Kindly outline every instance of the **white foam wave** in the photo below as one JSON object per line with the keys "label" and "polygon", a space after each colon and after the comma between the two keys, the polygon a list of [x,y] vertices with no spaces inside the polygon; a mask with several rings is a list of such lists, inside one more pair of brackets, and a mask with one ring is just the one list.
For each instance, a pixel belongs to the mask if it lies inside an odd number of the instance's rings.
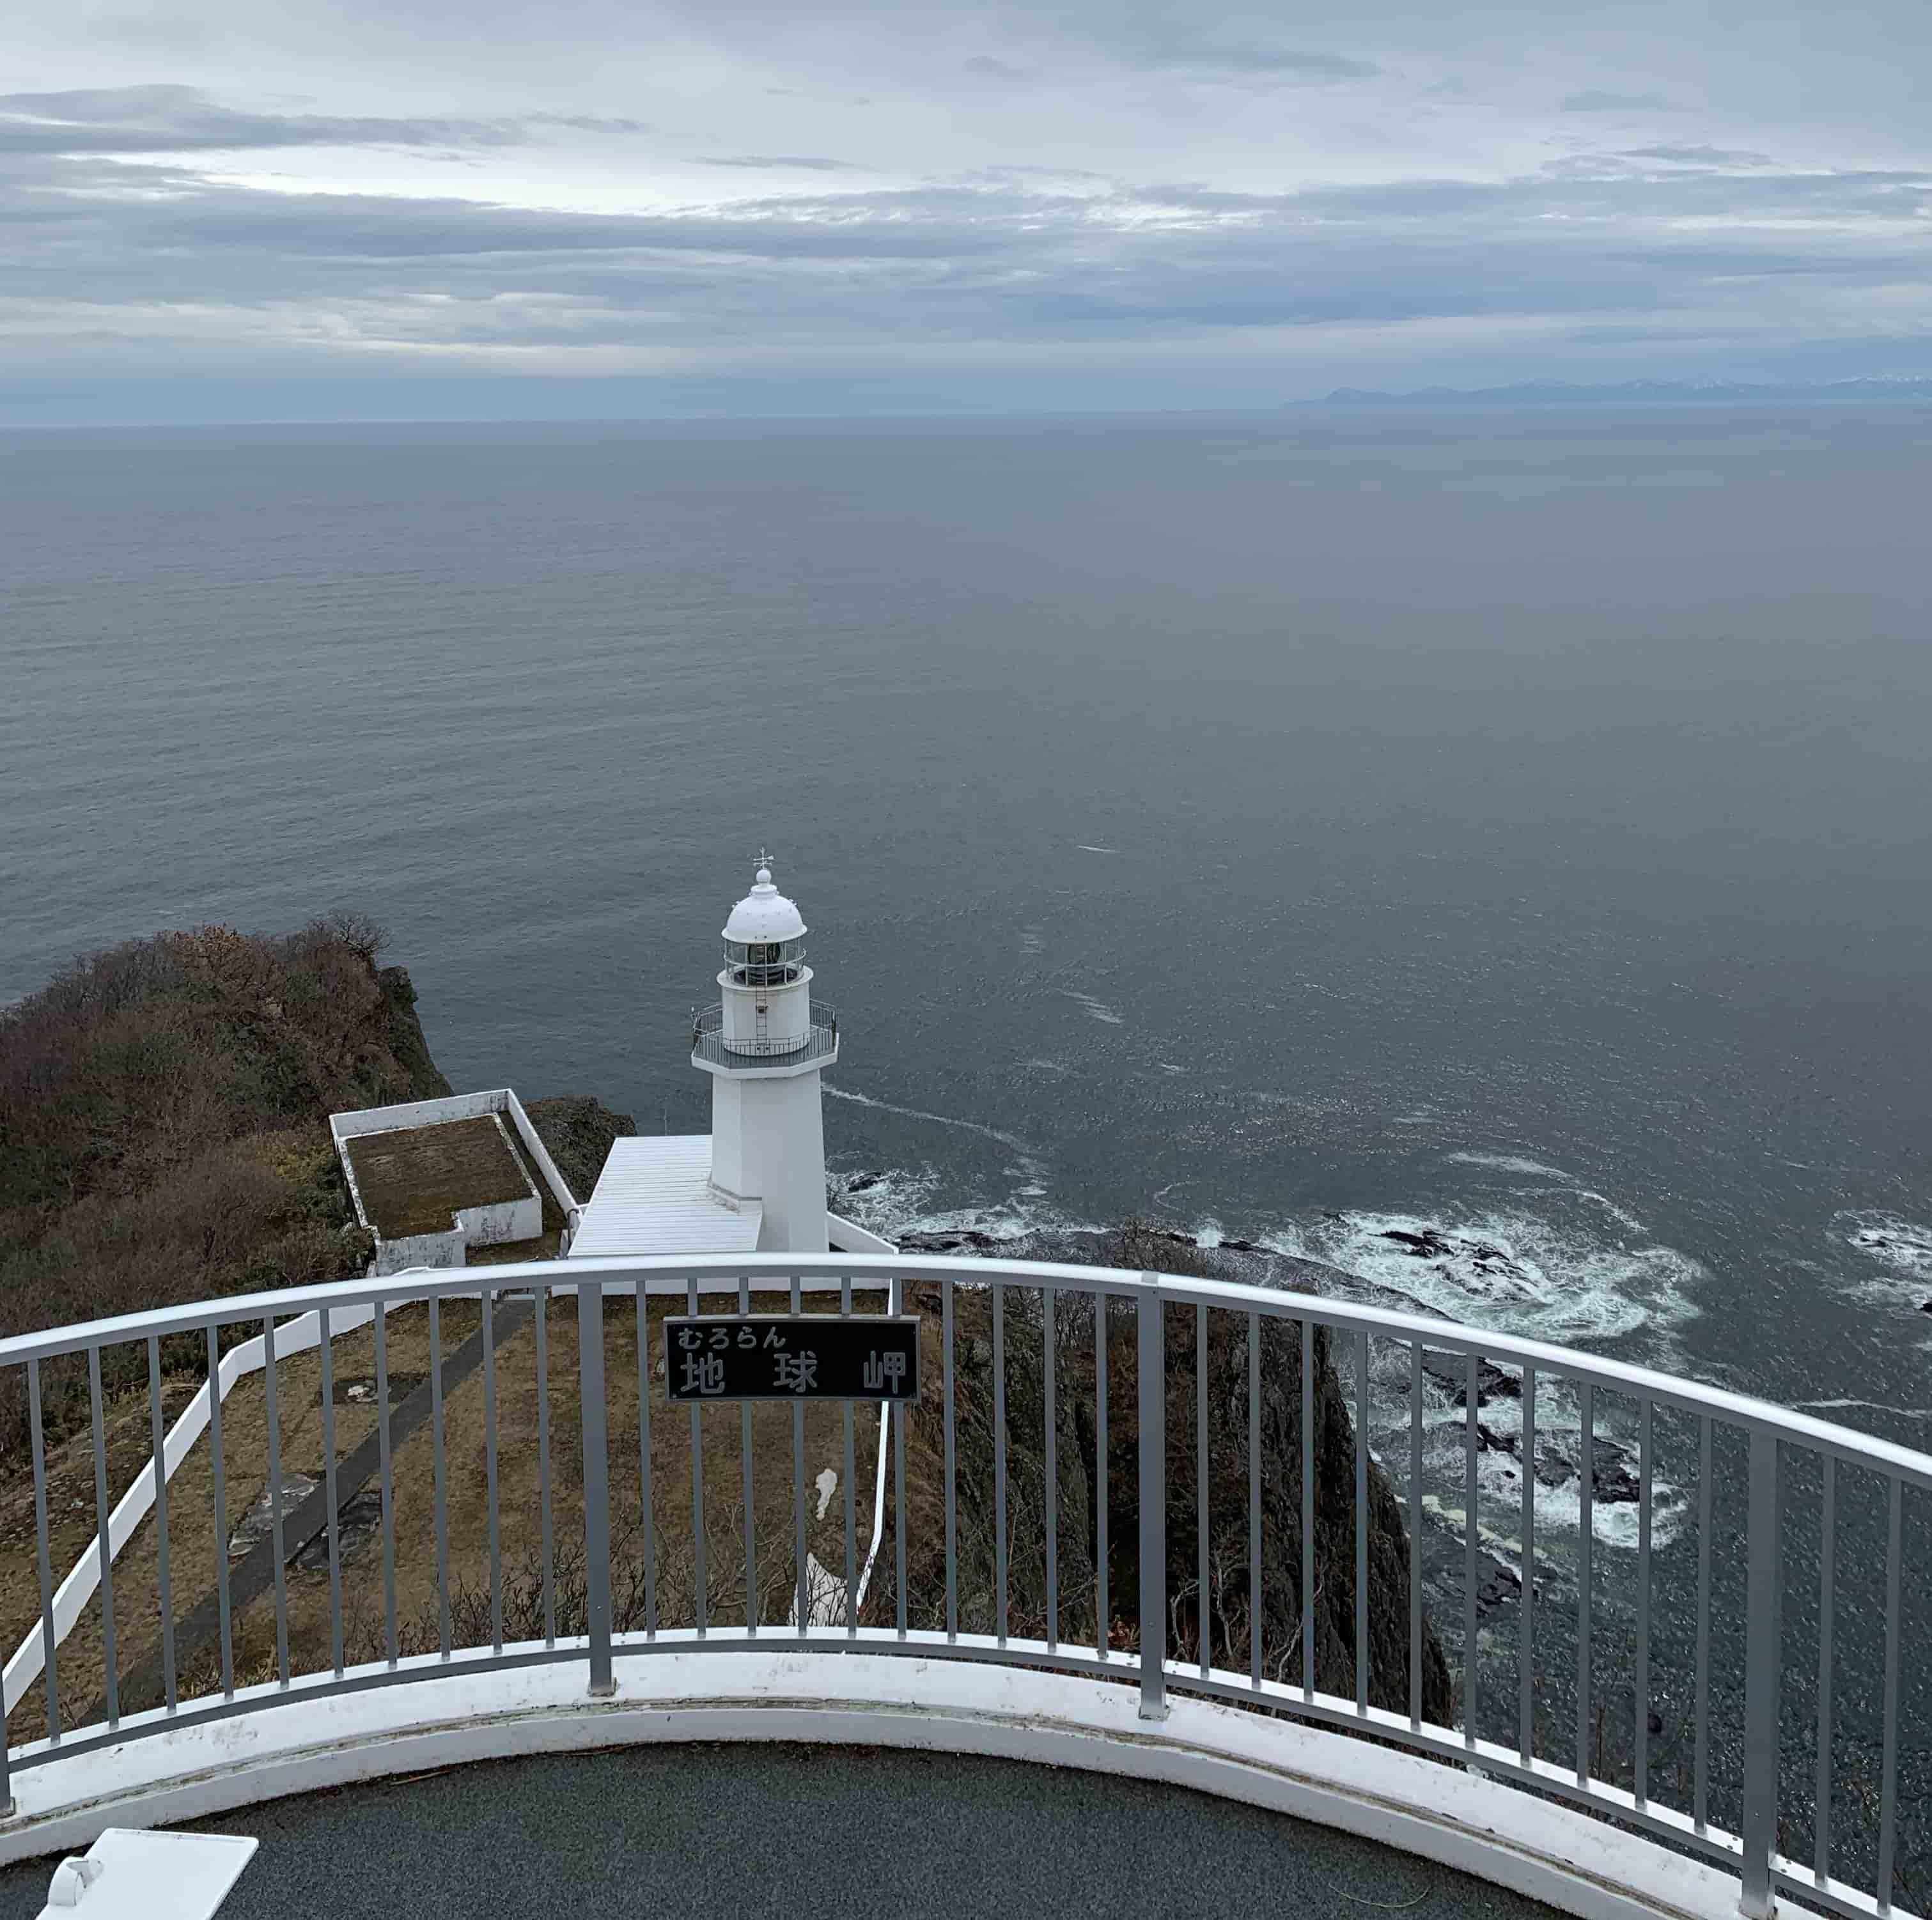
{"label": "white foam wave", "polygon": [[1031,1150],[1024,1141],[1014,1135],[984,1123],[889,1102],[846,1088],[826,1084],[821,1089],[826,1096],[877,1110],[989,1137],[1019,1154],[1030,1155]]}
{"label": "white foam wave", "polygon": [[1075,843],[1077,849],[1095,854],[1111,855],[1118,855],[1120,849],[1108,846],[1084,843]]}
{"label": "white foam wave", "polygon": [[1092,1019],[1103,1023],[1118,1026],[1125,1024],[1124,1017],[1115,1010],[1093,996],[1074,990],[1061,990],[1063,995],[1082,1007]]}
{"label": "white foam wave", "polygon": [[1932,1407],[1902,1407],[1859,1398],[1841,1397],[1796,1401],[1793,1405],[1799,1409],[1840,1411],[1856,1408],[1882,1412],[1908,1418],[1932,1419]]}
{"label": "white foam wave", "polygon": [[[1510,1551],[1520,1568],[1521,1541],[1520,1522],[1522,1468],[1507,1454],[1486,1451],[1478,1456],[1478,1496],[1495,1518],[1491,1522],[1479,1505],[1478,1539]],[[1548,1533],[1574,1535],[1581,1530],[1581,1481],[1574,1478],[1555,1487],[1535,1481],[1532,1498],[1539,1550]],[[1636,1501],[1607,1502],[1599,1498],[1592,1503],[1592,1538],[1609,1547],[1634,1553],[1640,1544],[1640,1511]],[[1664,1547],[1678,1535],[1689,1505],[1677,1488],[1660,1479],[1655,1479],[1652,1520],[1652,1549]],[[1467,1511],[1459,1502],[1425,1493],[1424,1503],[1459,1531],[1464,1525]]]}
{"label": "white foam wave", "polygon": [[1265,1241],[1275,1251],[1327,1263],[1364,1280],[1402,1291],[1459,1319],[1568,1343],[1610,1341],[1643,1328],[1666,1333],[1698,1313],[1692,1296],[1704,1271],[1692,1257],[1666,1245],[1610,1245],[1585,1218],[1562,1224],[1516,1209],[1484,1210],[1472,1204],[1454,1208],[1440,1218],[1356,1211],[1292,1224]]}
{"label": "white foam wave", "polygon": [[1834,1216],[1830,1230],[1842,1242],[1875,1263],[1881,1271],[1855,1285],[1857,1295],[1876,1305],[1923,1305],[1932,1286],[1932,1227],[1882,1209],[1844,1210]]}
{"label": "white foam wave", "polygon": [[1590,1190],[1578,1190],[1577,1197],[1586,1202],[1600,1206],[1628,1230],[1634,1233],[1643,1233],[1648,1230],[1643,1221],[1605,1196]]}
{"label": "white foam wave", "polygon": [[1498,1170],[1534,1176],[1547,1177],[1567,1182],[1573,1177],[1562,1170],[1529,1158],[1466,1151],[1453,1152],[1445,1156],[1450,1162],[1488,1167]]}

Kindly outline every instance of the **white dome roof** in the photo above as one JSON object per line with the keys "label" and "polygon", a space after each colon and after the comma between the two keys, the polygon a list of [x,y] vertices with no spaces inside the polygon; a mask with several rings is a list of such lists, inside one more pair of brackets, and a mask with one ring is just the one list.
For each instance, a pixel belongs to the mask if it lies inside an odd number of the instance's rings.
{"label": "white dome roof", "polygon": [[761,864],[757,870],[752,890],[734,907],[722,933],[727,941],[750,943],[769,943],[800,939],[807,930],[796,903],[777,891],[769,867]]}

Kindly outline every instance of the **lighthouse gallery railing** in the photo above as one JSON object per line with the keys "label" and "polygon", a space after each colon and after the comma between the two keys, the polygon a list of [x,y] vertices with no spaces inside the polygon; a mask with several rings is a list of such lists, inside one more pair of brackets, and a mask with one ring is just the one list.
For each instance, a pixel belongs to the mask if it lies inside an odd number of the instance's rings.
{"label": "lighthouse gallery railing", "polygon": [[[1743,1397],[1543,1343],[1334,1300],[1198,1280],[996,1260],[776,1256],[470,1268],[221,1300],[0,1341],[0,1400],[32,1465],[39,1649],[30,1683],[10,1688],[0,1805],[24,1774],[183,1724],[349,1690],[502,1665],[582,1661],[591,1694],[610,1691],[615,1661],[665,1649],[838,1648],[1056,1667],[1134,1685],[1150,1715],[1173,1691],[1366,1734],[1562,1799],[1736,1872],[1743,1911],[1762,1916],[1779,1889],[1846,1916],[1927,1909],[1928,1754],[1924,1614],[1931,1457]],[[657,1310],[920,1310],[932,1349],[920,1405],[892,1409],[886,1458],[861,1461],[874,1423],[805,1406],[672,1407],[646,1306]],[[211,1394],[206,1440],[154,1488],[152,1516],[124,1545],[110,1540],[110,1500],[164,1445],[168,1405],[238,1336],[266,1343],[259,1401]],[[79,1509],[94,1536],[98,1589],[77,1622],[56,1605]],[[506,1441],[534,1487],[534,1513],[506,1511]],[[320,1323],[312,1351],[278,1358],[275,1333],[303,1314]],[[876,1568],[861,1565],[874,1473],[887,1544]],[[1450,1710],[1430,1647],[1438,1634],[1454,1649]],[[1317,1681],[1339,1643],[1353,1696]],[[191,1535],[214,1591],[192,1595]],[[1393,1513],[1409,1542],[1403,1565],[1383,1535]],[[318,1472],[292,1477],[291,1443]],[[344,1420],[370,1430],[338,1447]]]}

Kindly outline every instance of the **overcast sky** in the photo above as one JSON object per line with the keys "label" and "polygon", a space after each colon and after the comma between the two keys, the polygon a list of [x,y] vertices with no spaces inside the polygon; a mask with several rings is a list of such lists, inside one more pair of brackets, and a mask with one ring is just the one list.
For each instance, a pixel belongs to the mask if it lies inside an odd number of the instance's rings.
{"label": "overcast sky", "polygon": [[1932,0],[1672,0],[1654,5],[1372,0],[1229,8],[1210,0],[1083,0],[1011,9],[956,0],[10,0],[0,66],[0,421],[1012,410],[1264,405],[1347,384],[1397,386],[1544,378],[1815,378],[1932,370]]}

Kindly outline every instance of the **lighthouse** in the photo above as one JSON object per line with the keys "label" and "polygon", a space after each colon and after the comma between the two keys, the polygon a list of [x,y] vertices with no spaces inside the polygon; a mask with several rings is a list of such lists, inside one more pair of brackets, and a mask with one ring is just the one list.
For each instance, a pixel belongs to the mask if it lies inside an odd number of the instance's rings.
{"label": "lighthouse", "polygon": [[729,1209],[762,1209],[757,1250],[823,1252],[828,1249],[821,1072],[838,1059],[838,1032],[832,1010],[812,999],[812,969],[806,963],[806,924],[796,904],[777,888],[767,855],[760,855],[751,891],[734,905],[722,930],[724,963],[716,977],[720,1001],[696,1015],[692,1033],[692,1065],[711,1077],[712,1092],[710,1183],[717,1201]]}
{"label": "lighthouse", "polygon": [[892,1243],[857,1224],[827,1212],[820,1073],[838,1058],[838,1027],[831,1008],[813,1000],[803,918],[796,903],[777,889],[768,856],[760,854],[751,890],[733,907],[722,933],[724,964],[716,977],[718,1000],[694,1014],[689,1035],[692,1064],[712,1080],[712,1131],[706,1134],[622,1137],[614,1141],[590,1199],[574,1214],[567,1253],[574,1260],[679,1253],[745,1254],[756,1251],[890,1253]]}

